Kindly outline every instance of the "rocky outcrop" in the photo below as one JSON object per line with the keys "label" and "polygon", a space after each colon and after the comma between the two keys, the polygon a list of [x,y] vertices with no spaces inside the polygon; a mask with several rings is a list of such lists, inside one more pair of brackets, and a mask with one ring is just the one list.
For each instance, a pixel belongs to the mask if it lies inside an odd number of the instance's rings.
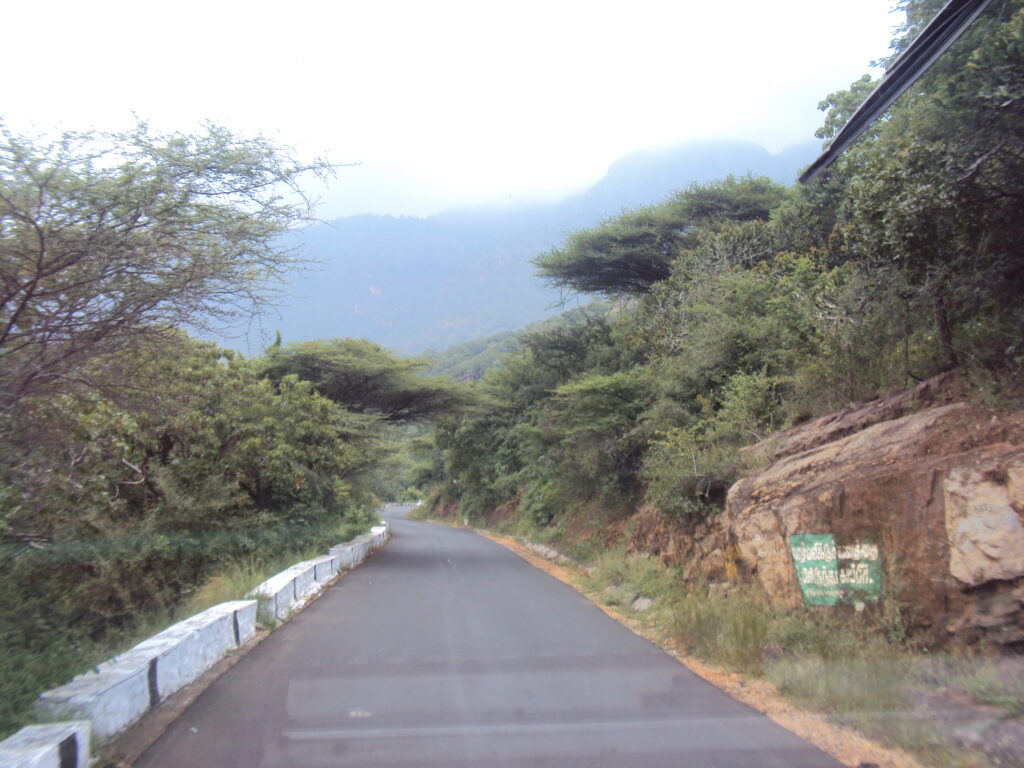
{"label": "rocky outcrop", "polygon": [[856,405],[822,416],[793,428],[775,433],[760,442],[741,451],[747,464],[758,465],[770,463],[780,459],[827,443],[836,441],[874,425],[906,416],[928,408],[958,402],[961,394],[954,374],[950,372],[937,376],[914,387],[871,402]]}
{"label": "rocky outcrop", "polygon": [[[729,583],[748,580],[758,583],[777,605],[796,608],[805,601],[792,546],[812,533],[832,539],[841,558],[859,544],[878,548],[878,600],[897,600],[916,635],[932,643],[985,641],[1005,646],[1024,647],[1024,412],[994,413],[965,401],[947,402],[948,379],[933,380],[914,390],[805,424],[750,449],[748,454],[770,463],[738,481],[729,491],[725,511],[694,529],[671,528],[653,510],[638,514],[632,544],[683,564],[686,577]],[[840,588],[847,575],[839,568]]]}
{"label": "rocky outcrop", "polygon": [[990,461],[978,466],[959,466],[950,471],[943,483],[946,528],[950,549],[950,572],[958,581],[969,586],[979,586],[989,582],[1014,580],[1024,576],[1024,527],[1019,510],[1024,510],[1024,463],[1018,453],[1005,462]]}

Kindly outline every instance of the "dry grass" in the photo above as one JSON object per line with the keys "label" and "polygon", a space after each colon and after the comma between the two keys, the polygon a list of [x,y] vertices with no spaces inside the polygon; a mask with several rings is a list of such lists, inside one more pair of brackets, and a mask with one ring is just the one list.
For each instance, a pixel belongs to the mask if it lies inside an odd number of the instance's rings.
{"label": "dry grass", "polygon": [[[925,765],[947,768],[979,768],[990,763],[984,756],[952,746],[933,723],[913,715],[912,702],[923,684],[940,688],[947,684],[972,689],[991,700],[1018,707],[1024,683],[1002,676],[982,660],[943,661],[934,656],[920,659],[878,638],[872,643],[837,626],[774,612],[751,593],[712,594],[705,590],[683,590],[675,573],[650,557],[613,550],[599,556],[587,573],[545,560],[513,539],[482,533],[545,572],[572,586],[600,606],[606,614],[663,648],[691,671],[851,767],[870,764],[891,768],[920,768]],[[643,594],[656,600],[653,609],[637,613],[619,595]]]}

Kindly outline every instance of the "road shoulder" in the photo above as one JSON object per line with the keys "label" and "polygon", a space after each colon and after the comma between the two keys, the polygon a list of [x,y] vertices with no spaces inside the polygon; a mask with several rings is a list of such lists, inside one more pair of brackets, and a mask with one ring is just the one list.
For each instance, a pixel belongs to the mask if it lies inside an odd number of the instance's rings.
{"label": "road shoulder", "polygon": [[545,559],[514,539],[496,535],[483,529],[473,529],[479,534],[506,548],[533,566],[570,586],[597,606],[607,615],[636,634],[654,643],[695,674],[741,702],[763,714],[782,727],[817,747],[850,768],[925,768],[904,750],[888,748],[875,743],[856,732],[828,722],[823,716],[801,710],[779,695],[770,682],[733,673],[685,654],[656,622],[639,620],[602,603],[597,593],[591,593],[583,587],[580,569]]}

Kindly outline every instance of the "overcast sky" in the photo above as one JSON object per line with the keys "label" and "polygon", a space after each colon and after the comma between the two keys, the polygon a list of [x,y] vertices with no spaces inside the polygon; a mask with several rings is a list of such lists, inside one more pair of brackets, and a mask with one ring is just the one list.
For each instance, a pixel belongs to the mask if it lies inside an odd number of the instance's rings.
{"label": "overcast sky", "polygon": [[363,164],[342,170],[330,189],[322,190],[324,219],[361,211],[423,215],[455,205],[558,197],[595,181],[616,158],[632,150],[710,137],[753,139],[773,151],[810,138],[821,120],[817,101],[868,71],[870,61],[886,55],[893,27],[899,22],[891,0],[739,0],[717,3],[688,1],[426,0],[422,2],[278,0],[274,2],[39,0],[7,4],[2,23],[0,113],[14,130],[126,128],[133,112],[162,129],[189,129],[206,117],[242,133],[260,132],[297,148],[300,155]]}

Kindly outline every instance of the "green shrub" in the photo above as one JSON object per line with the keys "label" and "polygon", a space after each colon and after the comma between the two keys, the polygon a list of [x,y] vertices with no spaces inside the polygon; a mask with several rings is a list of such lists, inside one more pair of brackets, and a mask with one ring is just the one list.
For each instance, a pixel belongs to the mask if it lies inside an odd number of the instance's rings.
{"label": "green shrub", "polygon": [[549,526],[563,507],[558,491],[550,481],[532,484],[523,495],[520,506],[521,511],[527,515],[535,526],[542,528]]}
{"label": "green shrub", "polygon": [[641,475],[646,485],[646,500],[669,518],[697,521],[719,510],[717,501],[733,479],[735,460],[735,446],[727,446],[708,438],[699,427],[685,428],[670,428],[664,431],[652,443],[645,457]]}
{"label": "green shrub", "polygon": [[601,552],[592,565],[592,570],[589,578],[592,586],[598,588],[621,585],[626,581],[628,570],[624,547],[618,547]]}

